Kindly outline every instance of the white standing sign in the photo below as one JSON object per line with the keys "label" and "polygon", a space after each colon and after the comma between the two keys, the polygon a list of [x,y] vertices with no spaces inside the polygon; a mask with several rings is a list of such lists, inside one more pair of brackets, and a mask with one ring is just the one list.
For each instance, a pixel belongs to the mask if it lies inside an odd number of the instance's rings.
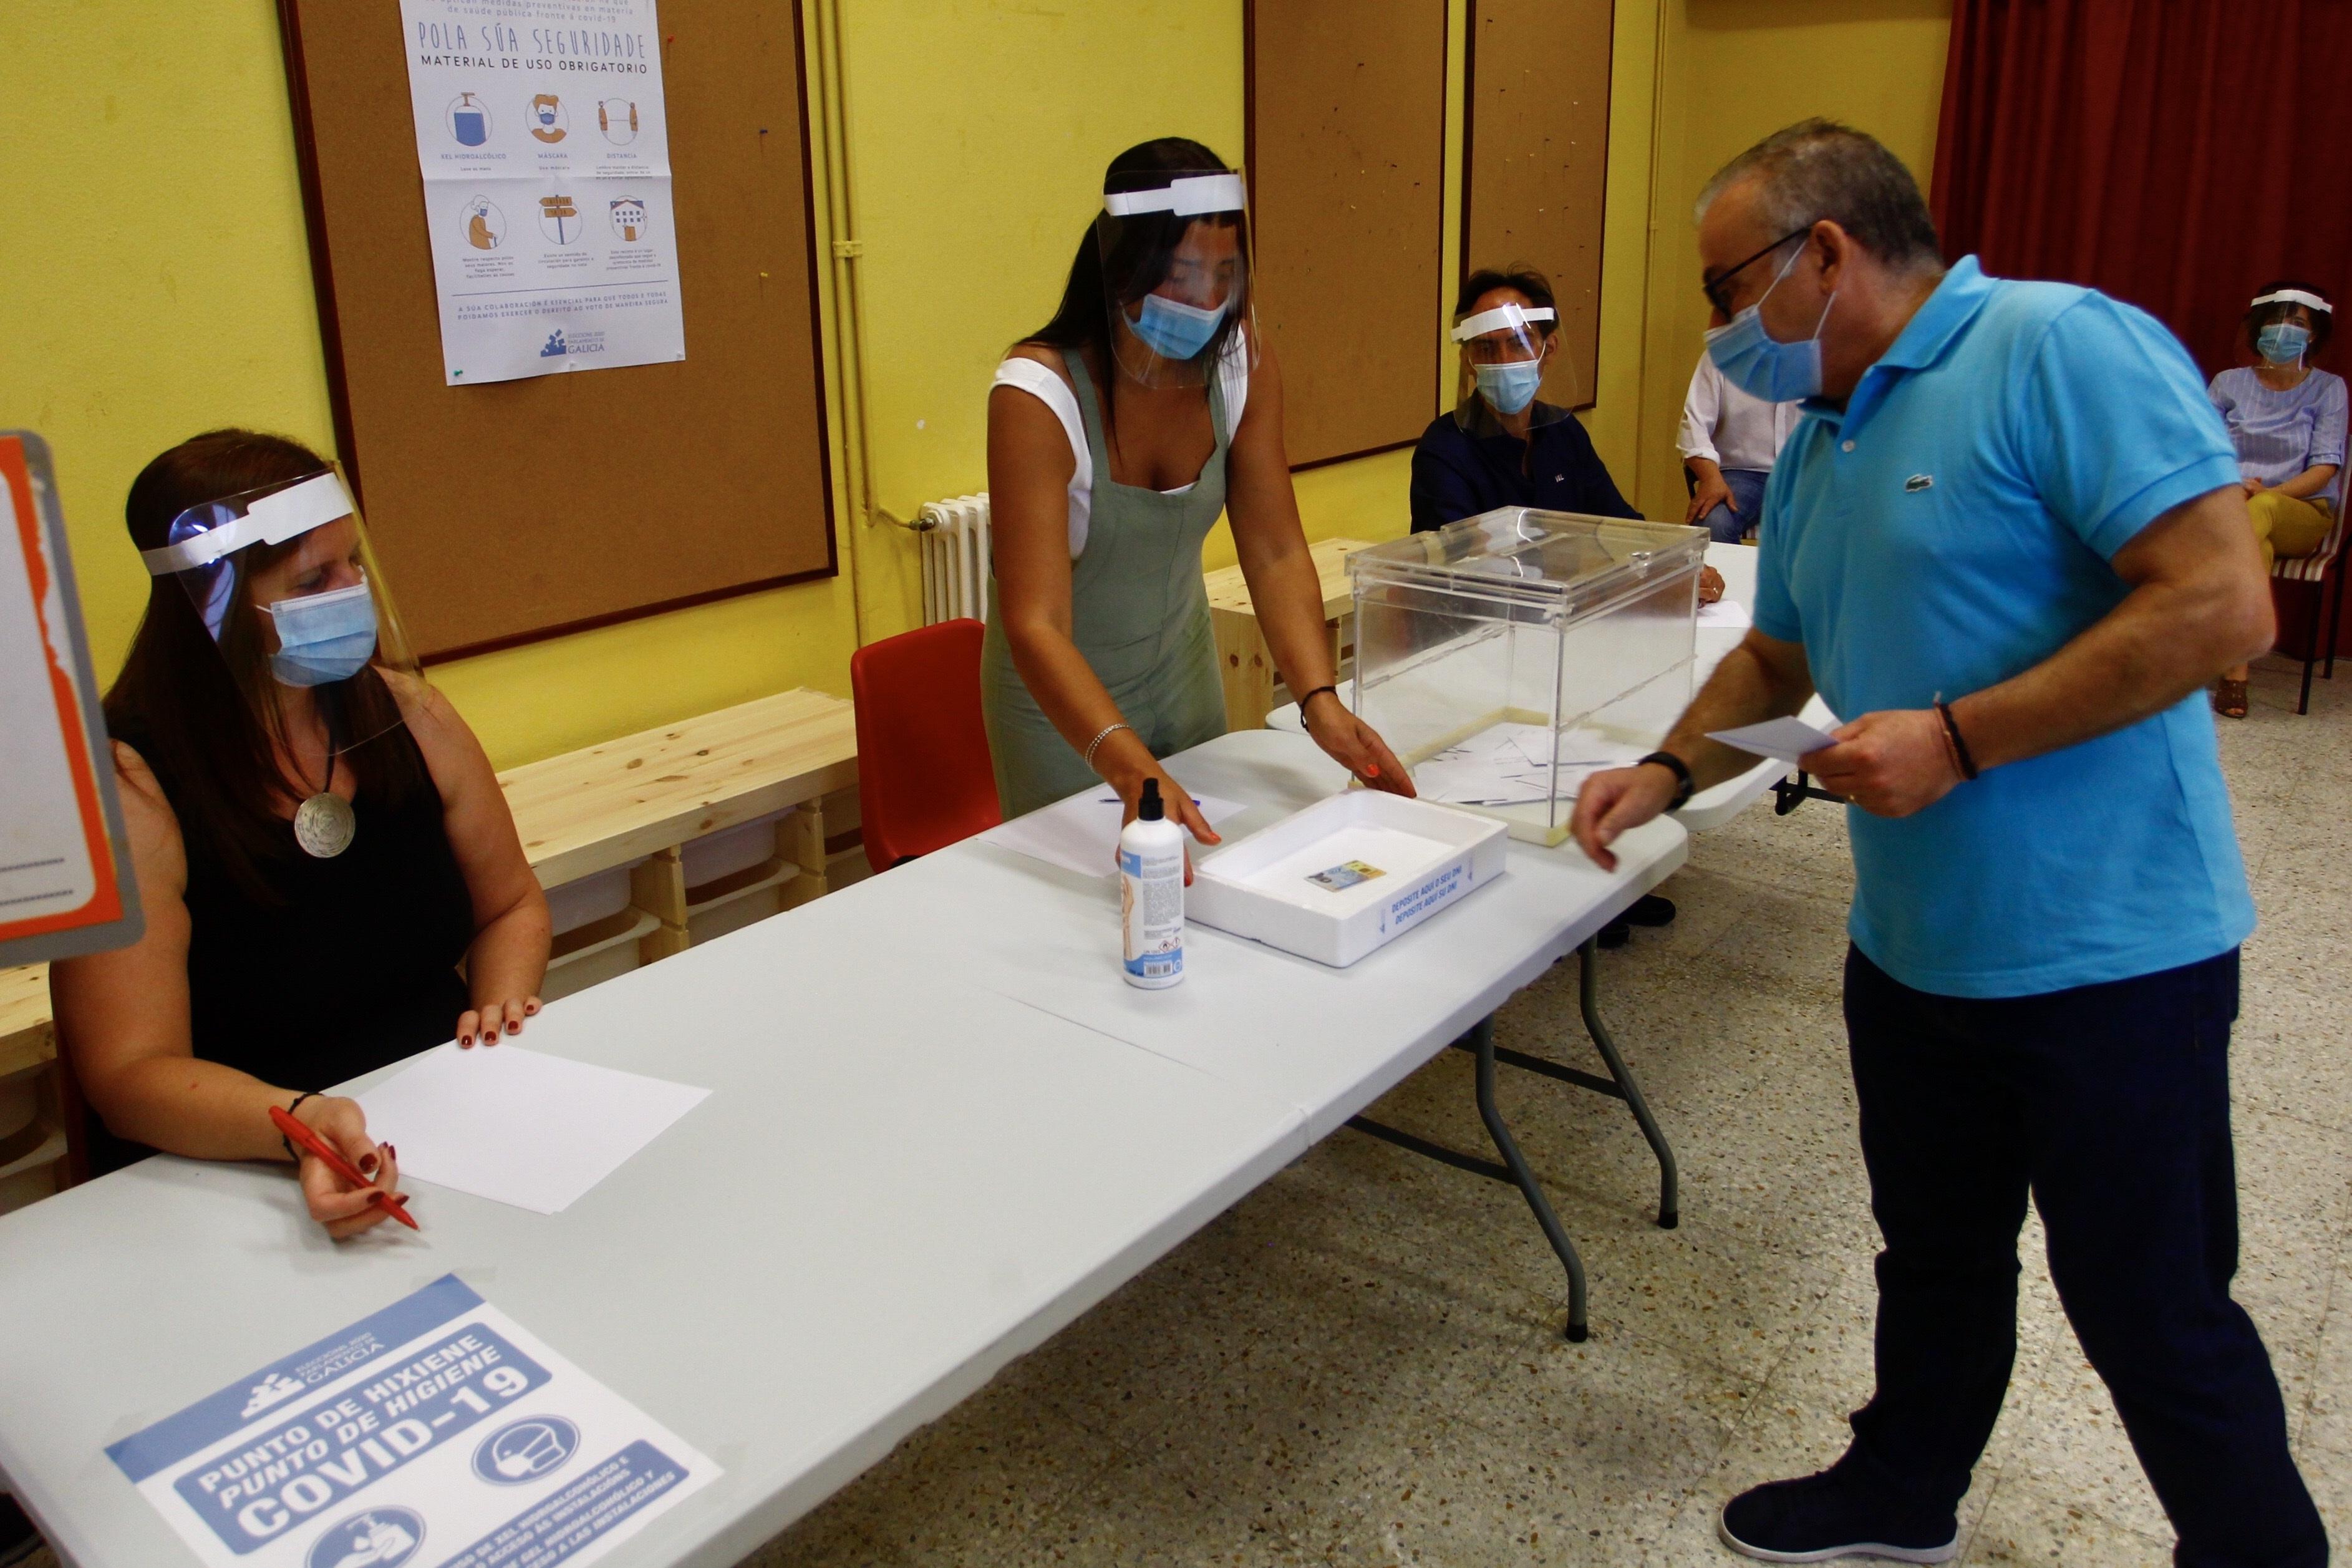
{"label": "white standing sign", "polygon": [[412,105],[436,278],[446,384],[461,385],[583,369],[680,361],[685,350],[656,0],[400,0]]}
{"label": "white standing sign", "polygon": [[522,1568],[588,1564],[721,1472],[712,1462],[551,1351],[449,1274],[387,1308],[246,1377],[108,1448],[107,1454],[202,1561],[214,1568]]}

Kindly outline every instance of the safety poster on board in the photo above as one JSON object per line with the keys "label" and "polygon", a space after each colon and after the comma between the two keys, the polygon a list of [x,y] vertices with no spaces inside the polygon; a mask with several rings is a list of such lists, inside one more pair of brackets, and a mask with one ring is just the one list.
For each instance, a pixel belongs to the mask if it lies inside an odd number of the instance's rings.
{"label": "safety poster on board", "polygon": [[107,1454],[203,1562],[219,1568],[541,1568],[587,1564],[721,1473],[712,1462],[552,1352],[451,1275],[108,1447]]}
{"label": "safety poster on board", "polygon": [[684,359],[685,348],[656,0],[400,0],[404,41],[438,301],[446,383],[452,385]]}

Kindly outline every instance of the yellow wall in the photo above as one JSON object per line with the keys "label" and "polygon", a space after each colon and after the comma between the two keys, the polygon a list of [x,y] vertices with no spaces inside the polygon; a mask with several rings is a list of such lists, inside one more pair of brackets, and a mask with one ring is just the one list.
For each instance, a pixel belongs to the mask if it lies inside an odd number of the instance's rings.
{"label": "yellow wall", "polygon": [[1951,8],[1950,0],[1664,0],[1658,26],[1662,86],[1652,199],[1654,225],[1650,260],[1650,311],[1643,331],[1644,373],[1639,391],[1639,465],[1616,470],[1637,505],[1651,516],[1681,518],[1685,495],[1675,438],[1689,376],[1703,348],[1707,309],[1700,293],[1692,203],[1708,177],[1726,162],[1771,131],[1814,114],[1843,120],[1880,138],[1909,165],[1924,189],[1930,176]]}
{"label": "yellow wall", "polygon": [[[796,684],[845,692],[851,649],[919,619],[914,536],[859,506],[862,456],[879,512],[907,519],[922,501],[984,487],[984,385],[1002,347],[1048,315],[1110,154],[1152,134],[1191,134],[1239,163],[1244,132],[1241,0],[1139,0],[1047,8],[1014,0],[852,0],[840,7],[840,91],[821,67],[836,0],[806,0],[821,258],[836,237],[858,241],[865,442],[836,385],[838,577],[446,665],[433,671],[504,766]],[[98,663],[109,674],[127,645],[148,590],[119,521],[127,483],[148,457],[196,429],[230,422],[283,430],[326,448],[331,437],[272,0],[17,0],[0,9],[0,56],[16,63],[0,112],[20,242],[0,300],[0,425],[40,428],[54,447]],[[1838,113],[1879,133],[1924,174],[1935,123],[1949,0],[1621,0],[1616,8],[1598,401],[1586,421],[1622,486],[1656,516],[1681,505],[1673,424],[1702,327],[1687,205],[1706,173],[1759,134],[1809,112]],[[1297,486],[1310,536],[1392,537],[1406,526],[1407,452],[1303,472]],[[1447,178],[1458,174],[1461,52],[1468,0],[1453,0]],[[842,109],[847,216],[821,154],[828,106]],[[823,303],[829,365],[843,365],[828,274]],[[1450,350],[1431,405],[1451,398]],[[1232,559],[1221,529],[1209,563]]]}

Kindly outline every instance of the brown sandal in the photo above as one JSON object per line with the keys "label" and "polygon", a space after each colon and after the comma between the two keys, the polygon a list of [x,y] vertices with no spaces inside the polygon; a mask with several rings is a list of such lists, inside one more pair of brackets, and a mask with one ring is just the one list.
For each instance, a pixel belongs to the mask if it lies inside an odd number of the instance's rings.
{"label": "brown sandal", "polygon": [[2246,680],[2225,679],[2217,679],[2213,694],[2213,708],[2221,715],[2240,720],[2245,719],[2249,711],[2248,686]]}

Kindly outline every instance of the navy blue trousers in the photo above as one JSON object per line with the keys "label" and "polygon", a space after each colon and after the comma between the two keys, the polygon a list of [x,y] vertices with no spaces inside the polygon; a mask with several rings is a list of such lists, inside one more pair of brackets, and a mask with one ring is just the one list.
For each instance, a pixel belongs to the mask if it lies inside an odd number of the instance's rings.
{"label": "navy blue trousers", "polygon": [[2105,1382],[2144,1468],[2179,1535],[2175,1562],[2186,1568],[2315,1568],[2328,1559],[2325,1530],[2290,1455],[2282,1396],[2256,1326],[2228,1293],[2239,1254],[2226,1050],[2238,1005],[2238,953],[2133,979],[2027,997],[1967,1000],[1909,989],[1850,948],[1843,997],[1874,1212],[1886,1245],[1877,1258],[1876,1393],[1851,1419],[1855,1437],[1848,1460],[1920,1508],[1943,1512],[1959,1501],[2002,1405],[2014,1355],[2019,1235],[2030,1195],[2043,1218],[2052,1279],[2088,1359]]}

